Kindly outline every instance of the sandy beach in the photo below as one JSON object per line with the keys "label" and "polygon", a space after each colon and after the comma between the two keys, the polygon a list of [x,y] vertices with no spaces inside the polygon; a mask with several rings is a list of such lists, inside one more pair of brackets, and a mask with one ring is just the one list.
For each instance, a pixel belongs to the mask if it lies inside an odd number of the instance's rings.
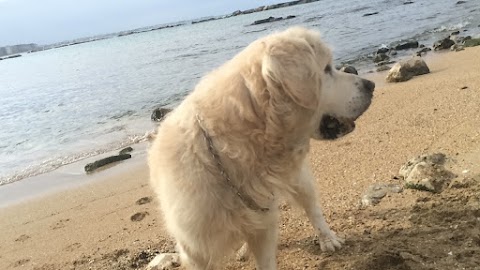
{"label": "sandy beach", "polygon": [[[480,125],[480,46],[459,52],[433,53],[425,59],[432,72],[403,83],[387,84],[384,80],[386,73],[368,74],[377,84],[372,107],[357,121],[357,128],[352,134],[333,142],[312,142],[310,157],[315,174],[323,208],[328,221],[339,234],[346,236],[347,242],[343,249],[333,254],[322,253],[315,240],[312,228],[303,212],[289,206],[283,206],[278,257],[278,269],[480,269]],[[148,184],[148,169],[145,162],[127,162],[96,180],[80,186],[0,208],[0,269],[144,269],[145,264],[158,252],[173,252],[174,244],[164,230],[157,207],[157,202]],[[406,189],[400,194],[387,195],[378,205],[364,209],[357,207],[361,196],[372,183],[401,183],[395,178],[402,164],[418,154],[444,152],[448,158],[448,166],[457,176],[457,181],[469,183],[449,188],[438,194]],[[253,261],[237,262],[232,258],[224,269],[254,269]],[[6,185],[0,188],[7,194],[10,187]]]}

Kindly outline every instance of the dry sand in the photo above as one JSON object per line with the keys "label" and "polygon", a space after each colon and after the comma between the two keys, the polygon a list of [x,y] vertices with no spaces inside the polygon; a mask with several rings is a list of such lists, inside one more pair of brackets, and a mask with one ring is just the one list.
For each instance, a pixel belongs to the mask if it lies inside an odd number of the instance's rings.
{"label": "dry sand", "polygon": [[[383,83],[384,74],[371,75],[378,82],[374,101],[369,111],[358,121],[356,131],[344,138],[334,142],[313,142],[311,158],[326,216],[333,228],[348,239],[344,249],[332,254],[322,253],[316,244],[312,229],[302,211],[283,206],[278,258],[279,269],[480,269],[480,192],[478,176],[480,172],[480,60],[480,46],[460,52],[442,54],[427,60],[432,72],[404,83],[392,84]],[[143,269],[144,264],[157,252],[173,251],[173,244],[163,229],[152,192],[148,185],[148,171],[146,165],[136,165],[84,186],[0,209],[0,269]],[[378,205],[364,209],[357,208],[360,197],[370,184],[377,182],[394,183],[400,181],[393,178],[403,163],[420,153],[444,152],[449,158],[449,167],[459,175],[458,179],[462,184],[465,178],[478,179],[448,189],[439,194],[410,190],[384,198]],[[237,262],[231,259],[225,269],[254,269],[253,261]]]}

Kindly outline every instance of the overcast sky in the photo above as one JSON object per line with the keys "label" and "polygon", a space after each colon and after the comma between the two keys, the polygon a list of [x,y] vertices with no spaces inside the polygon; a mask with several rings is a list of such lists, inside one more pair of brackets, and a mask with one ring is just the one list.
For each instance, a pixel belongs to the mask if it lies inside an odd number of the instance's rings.
{"label": "overcast sky", "polygon": [[82,37],[114,32],[165,23],[213,15],[224,15],[239,9],[243,10],[250,8],[274,3],[285,2],[280,0],[153,0],[0,0],[0,46],[27,43],[45,44]]}

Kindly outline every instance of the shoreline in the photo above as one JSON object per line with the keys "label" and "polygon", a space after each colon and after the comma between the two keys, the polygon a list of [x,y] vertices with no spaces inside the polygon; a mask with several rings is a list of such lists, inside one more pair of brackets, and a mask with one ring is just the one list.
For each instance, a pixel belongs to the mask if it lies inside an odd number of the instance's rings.
{"label": "shoreline", "polygon": [[[117,154],[121,148],[116,149],[97,155],[81,159],[59,167],[50,171],[19,179],[12,182],[0,185],[0,209],[14,205],[24,200],[29,200],[67,190],[98,181],[109,176],[119,174],[131,168],[140,166],[141,160],[145,160],[147,148],[150,143],[149,139],[128,145],[121,146],[123,147],[131,146],[135,149],[132,154],[132,158],[103,167],[91,174],[87,174],[84,170],[84,166],[89,163],[102,158]],[[359,76],[375,81],[378,87],[382,87],[388,84],[384,79],[388,71],[376,71],[370,72],[365,69],[359,69]],[[455,54],[456,52],[447,51],[432,52],[422,57],[426,62],[435,61],[447,54]],[[396,58],[397,62],[410,57],[408,56]],[[35,190],[32,195],[31,189]]]}
{"label": "shoreline", "polygon": [[12,206],[26,201],[30,201],[61,192],[73,189],[96,182],[101,182],[103,179],[113,177],[139,167],[144,163],[146,159],[147,147],[150,142],[146,141],[130,145],[134,148],[131,158],[127,160],[113,163],[98,169],[95,172],[87,174],[84,169],[85,165],[96,160],[113,155],[118,153],[118,150],[109,151],[105,153],[80,160],[60,167],[52,171],[25,178],[6,184],[0,186],[0,209]]}
{"label": "shoreline", "polygon": [[[467,188],[446,190],[445,195],[406,190],[399,194],[385,196],[379,205],[363,210],[356,206],[366,188],[376,182],[395,183],[399,168],[409,159],[423,153],[444,152],[449,159],[451,170],[462,178],[480,174],[480,108],[480,79],[478,75],[480,46],[459,52],[442,54],[426,61],[432,72],[402,83],[386,83],[382,74],[373,74],[377,87],[371,107],[358,121],[356,130],[344,138],[331,142],[313,141],[309,156],[325,216],[334,230],[347,235],[347,243],[340,251],[333,254],[322,254],[315,243],[313,230],[303,212],[286,206],[281,211],[278,262],[279,269],[315,269],[321,267],[331,269],[370,269],[374,266],[390,269],[399,266],[387,264],[393,260],[403,265],[403,269],[423,269],[425,264],[440,269],[469,268],[475,261],[476,254],[480,254],[480,246],[472,245],[473,234],[463,235],[462,233],[478,230],[476,217],[467,207],[480,207],[477,193],[467,199],[460,197],[472,192]],[[78,270],[97,269],[142,269],[157,252],[173,252],[174,244],[166,232],[158,211],[158,203],[148,183],[149,172],[145,160],[134,148],[136,162],[128,162],[106,170],[87,183],[4,207],[0,210],[0,245],[2,249],[0,269],[74,269]],[[224,269],[253,269],[253,260],[238,262],[231,259]],[[452,195],[461,205],[457,207],[450,201]]]}

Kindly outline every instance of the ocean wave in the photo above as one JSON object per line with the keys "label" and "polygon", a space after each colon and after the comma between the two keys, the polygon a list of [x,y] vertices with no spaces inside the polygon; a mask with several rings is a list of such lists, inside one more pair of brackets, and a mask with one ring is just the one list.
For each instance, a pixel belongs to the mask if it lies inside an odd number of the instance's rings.
{"label": "ocean wave", "polygon": [[456,31],[466,27],[470,25],[470,22],[468,21],[464,21],[466,22],[463,22],[451,25],[443,25],[430,31],[432,33],[438,33],[452,31]]}
{"label": "ocean wave", "polygon": [[147,141],[156,131],[153,130],[145,132],[144,134],[136,134],[130,135],[122,141],[115,142],[104,146],[99,149],[87,151],[66,156],[61,156],[43,160],[41,163],[29,166],[24,169],[5,176],[0,176],[0,186],[18,181],[27,178],[53,171],[63,166],[77,162],[92,157],[113,151],[135,144]]}

